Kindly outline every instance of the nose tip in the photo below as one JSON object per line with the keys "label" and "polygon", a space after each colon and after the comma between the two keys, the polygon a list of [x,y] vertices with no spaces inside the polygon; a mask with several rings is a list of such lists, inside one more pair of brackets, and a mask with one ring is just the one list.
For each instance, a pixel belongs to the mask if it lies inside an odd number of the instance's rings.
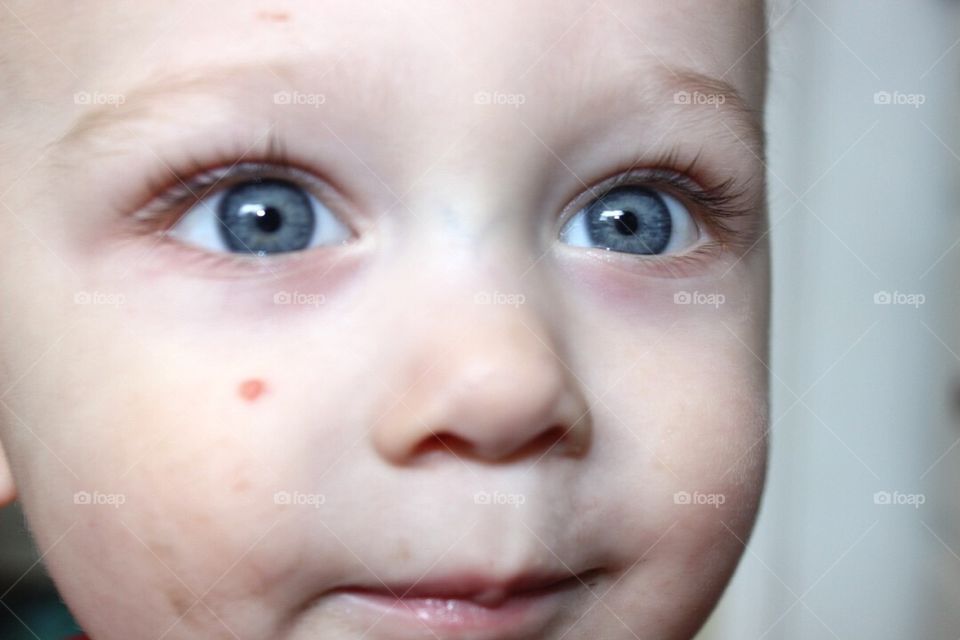
{"label": "nose tip", "polygon": [[422,458],[444,454],[490,462],[506,462],[526,457],[538,458],[546,455],[579,456],[587,450],[592,429],[588,409],[579,388],[552,354],[525,357],[518,362],[484,356],[474,353],[447,360],[396,404],[391,416],[382,421],[375,433],[376,448],[384,458],[395,464],[409,463]]}

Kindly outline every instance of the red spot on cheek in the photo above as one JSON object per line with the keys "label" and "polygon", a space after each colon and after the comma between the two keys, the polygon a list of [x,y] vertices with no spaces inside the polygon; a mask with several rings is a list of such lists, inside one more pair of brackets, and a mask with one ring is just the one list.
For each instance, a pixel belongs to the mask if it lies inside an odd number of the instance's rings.
{"label": "red spot on cheek", "polygon": [[265,391],[265,384],[262,380],[256,379],[249,379],[240,384],[239,390],[239,394],[241,397],[249,402],[255,402],[261,394]]}

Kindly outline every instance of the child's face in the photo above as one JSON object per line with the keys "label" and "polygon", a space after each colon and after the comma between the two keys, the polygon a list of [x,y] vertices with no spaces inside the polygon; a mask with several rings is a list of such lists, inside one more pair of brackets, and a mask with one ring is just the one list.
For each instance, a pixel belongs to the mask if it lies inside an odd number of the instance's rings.
{"label": "child's face", "polygon": [[[2,261],[3,448],[32,530],[65,600],[94,639],[688,638],[708,614],[738,560],[754,519],[765,466],[767,277],[761,122],[764,65],[761,3],[636,0],[493,2],[181,2],[13,2],[3,24],[0,194],[6,233]],[[407,595],[397,607],[359,588]],[[12,499],[13,488],[0,464],[0,495]],[[521,589],[576,577],[522,596]]]}

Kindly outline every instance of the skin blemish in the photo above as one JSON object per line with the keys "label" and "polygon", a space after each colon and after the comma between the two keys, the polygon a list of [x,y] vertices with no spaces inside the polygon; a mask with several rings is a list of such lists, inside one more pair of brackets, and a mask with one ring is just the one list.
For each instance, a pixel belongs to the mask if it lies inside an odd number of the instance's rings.
{"label": "skin blemish", "polygon": [[284,12],[268,11],[262,10],[257,13],[258,20],[269,22],[280,23],[287,22],[291,19],[289,13]]}
{"label": "skin blemish", "polygon": [[265,390],[265,384],[262,380],[256,379],[249,379],[240,384],[238,392],[243,399],[249,402],[254,402],[262,395]]}

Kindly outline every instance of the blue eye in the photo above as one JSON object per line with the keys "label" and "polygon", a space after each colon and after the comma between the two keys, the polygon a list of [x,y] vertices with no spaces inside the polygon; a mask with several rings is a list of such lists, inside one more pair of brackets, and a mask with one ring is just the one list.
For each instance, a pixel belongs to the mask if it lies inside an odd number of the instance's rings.
{"label": "blue eye", "polygon": [[699,229],[691,214],[677,199],[665,193],[641,186],[621,186],[611,190],[579,211],[568,222],[561,231],[561,240],[572,245],[640,255],[659,255],[685,251],[699,239]]}
{"label": "blue eye", "polygon": [[350,236],[350,230],[342,223],[321,203],[301,187],[287,180],[267,178],[255,178],[241,182],[202,201],[187,212],[170,231],[170,235],[182,241],[208,250],[238,253],[249,253],[260,256],[300,251],[322,244],[344,243]]}

